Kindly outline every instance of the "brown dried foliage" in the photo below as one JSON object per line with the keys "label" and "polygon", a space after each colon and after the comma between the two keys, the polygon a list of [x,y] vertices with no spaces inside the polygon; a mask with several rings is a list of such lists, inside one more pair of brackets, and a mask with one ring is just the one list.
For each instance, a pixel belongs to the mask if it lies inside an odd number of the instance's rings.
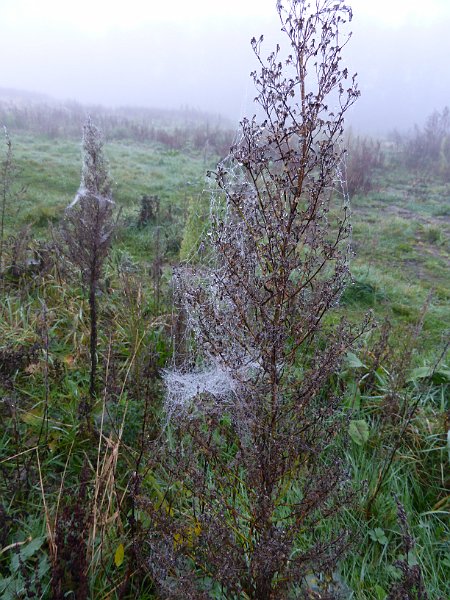
{"label": "brown dried foliage", "polygon": [[[165,598],[249,598],[261,600],[308,597],[307,574],[332,572],[348,541],[344,532],[323,536],[324,526],[350,499],[348,476],[334,443],[345,421],[340,408],[340,399],[330,383],[348,349],[366,326],[353,330],[343,321],[337,323],[327,317],[338,302],[348,278],[350,214],[340,184],[344,114],[359,95],[355,83],[340,66],[341,47],[340,30],[351,17],[351,10],[341,2],[319,0],[312,9],[303,0],[291,0],[285,9],[278,2],[278,11],[290,50],[284,62],[279,47],[264,61],[260,53],[261,39],[251,41],[261,69],[253,75],[258,94],[256,100],[265,116],[264,121],[243,119],[241,140],[231,149],[230,158],[219,166],[214,176],[224,202],[216,210],[210,237],[213,264],[200,270],[179,270],[176,280],[188,330],[192,330],[195,351],[196,370],[186,373],[175,360],[175,379],[168,373],[168,406],[176,436],[168,457],[166,448],[156,448],[150,465],[158,472],[158,462],[164,458],[165,495],[156,499],[139,493],[139,502],[151,515],[155,530],[145,536],[143,548],[149,552],[149,567]],[[223,389],[217,389],[222,377]]]}
{"label": "brown dried foliage", "polygon": [[[90,350],[91,362],[90,385],[90,405],[94,401],[96,389],[97,351],[97,292],[104,262],[108,254],[114,230],[113,203],[107,165],[103,155],[103,142],[99,131],[89,119],[84,128],[83,143],[83,165],[81,183],[78,193],[66,210],[61,229],[61,234],[68,257],[80,270],[84,284],[88,287],[89,293],[90,323]],[[88,414],[91,406],[87,406]]]}
{"label": "brown dried foliage", "polygon": [[375,171],[383,166],[383,156],[380,142],[358,137],[355,139],[350,138],[347,143],[346,176],[347,191],[352,198],[355,194],[365,194],[373,188]]}
{"label": "brown dried foliage", "polygon": [[38,362],[38,354],[40,350],[40,345],[36,343],[31,346],[27,346],[23,345],[19,346],[5,346],[4,348],[0,348],[0,382],[4,383],[11,380],[19,371],[23,371],[31,364]]}
{"label": "brown dried foliage", "polygon": [[450,181],[450,111],[447,106],[441,111],[434,111],[429,117],[423,129],[416,126],[413,132],[406,136],[400,139],[403,160],[406,166],[411,169],[417,169],[418,172],[428,176],[439,176],[445,181]]}
{"label": "brown dried foliage", "polygon": [[51,588],[53,600],[61,600],[69,595],[77,600],[85,600],[89,599],[88,562],[88,540],[91,518],[91,505],[88,493],[89,481],[89,470],[85,464],[80,475],[80,484],[77,495],[68,501],[57,520],[55,534],[55,543],[57,550],[57,554],[52,566]]}
{"label": "brown dried foliage", "polygon": [[415,546],[415,541],[410,532],[405,510],[401,503],[396,498],[398,514],[398,520],[401,528],[402,548],[405,557],[394,564],[401,572],[401,580],[393,585],[387,597],[387,600],[428,600],[428,595],[424,586],[421,570],[419,564],[411,565],[409,562],[409,555]]}

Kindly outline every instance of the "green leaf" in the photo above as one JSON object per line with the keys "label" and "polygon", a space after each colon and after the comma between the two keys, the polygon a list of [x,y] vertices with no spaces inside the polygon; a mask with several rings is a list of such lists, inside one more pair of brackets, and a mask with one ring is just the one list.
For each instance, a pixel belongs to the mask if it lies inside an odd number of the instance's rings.
{"label": "green leaf", "polygon": [[430,378],[433,383],[437,384],[446,383],[450,382],[450,369],[443,367],[436,369],[430,366],[428,367],[424,366],[413,369],[408,380],[408,382],[418,381],[417,380]]}
{"label": "green leaf", "polygon": [[369,426],[365,420],[351,420],[349,427],[349,434],[354,443],[362,447],[368,440],[369,436]]}
{"label": "green leaf", "polygon": [[19,554],[20,553],[16,552],[11,556],[10,567],[11,573],[16,576],[19,571],[20,567]]}
{"label": "green leaf", "polygon": [[17,589],[16,582],[12,577],[4,578],[0,577],[0,591],[2,600],[14,600],[18,597],[16,593]]}
{"label": "green leaf", "polygon": [[354,410],[359,410],[361,406],[361,392],[358,383],[355,381],[351,381],[347,386],[346,395],[344,400],[346,406]]}
{"label": "green leaf", "polygon": [[20,549],[20,553],[23,559],[25,560],[32,557],[41,547],[45,541],[45,538],[41,537],[36,537],[27,544]]}
{"label": "green leaf", "polygon": [[376,528],[374,529],[369,531],[369,536],[372,540],[373,541],[378,543],[382,545],[386,545],[388,544],[388,540],[383,529],[381,528]]}
{"label": "green leaf", "polygon": [[79,396],[79,389],[77,383],[71,380],[72,379],[67,379],[67,387],[68,387],[71,394],[74,398],[78,398]]}
{"label": "green leaf", "polygon": [[374,591],[378,600],[385,600],[387,593],[381,586],[377,585],[375,585]]}
{"label": "green leaf", "polygon": [[401,572],[398,568],[393,565],[387,565],[386,568],[386,572],[389,576],[391,578],[396,581],[397,581],[401,579]]}
{"label": "green leaf", "polygon": [[115,564],[118,568],[123,564],[124,558],[124,547],[122,543],[120,543],[117,548],[115,553],[114,560]]}
{"label": "green leaf", "polygon": [[353,353],[352,352],[348,352],[345,359],[345,366],[349,368],[367,368],[365,364]]}
{"label": "green leaf", "polygon": [[0,576],[0,592],[5,592],[5,590],[9,587],[11,583],[12,577],[3,578],[3,576]]}
{"label": "green leaf", "polygon": [[450,556],[448,557],[444,557],[441,561],[442,565],[448,568],[450,568]]}
{"label": "green leaf", "polygon": [[38,575],[40,580],[42,580],[45,575],[49,572],[50,568],[50,564],[48,558],[46,554],[42,553],[41,557],[39,561],[38,570]]}

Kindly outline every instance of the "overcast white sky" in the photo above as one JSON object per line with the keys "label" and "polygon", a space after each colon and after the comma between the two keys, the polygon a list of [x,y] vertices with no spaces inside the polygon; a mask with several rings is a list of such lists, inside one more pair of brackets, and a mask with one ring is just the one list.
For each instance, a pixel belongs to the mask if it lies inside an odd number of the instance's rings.
{"label": "overcast white sky", "polygon": [[[157,22],[172,24],[176,22],[183,24],[207,23],[214,19],[238,21],[273,17],[275,1],[271,0],[209,0],[171,0],[167,2],[153,0],[78,0],[74,1],[56,0],[1,0],[2,14],[2,21],[20,34],[28,29],[48,31],[55,27],[97,36],[116,30],[132,31]],[[422,24],[425,20],[429,23],[450,15],[450,2],[446,0],[370,0],[354,0],[349,2],[356,13],[390,26],[397,26],[407,22],[416,21]]]}
{"label": "overcast white sky", "polygon": [[[279,29],[274,0],[81,0],[0,0],[0,87],[23,89],[45,93],[59,98],[102,103],[110,105],[125,104],[177,107],[186,105],[223,113],[237,122],[244,112],[251,112],[252,84],[247,74],[254,67],[249,38],[264,33],[269,40],[276,39]],[[371,130],[408,126],[422,121],[430,111],[450,103],[450,0],[352,0],[354,37],[346,55],[351,70],[357,70],[363,95],[353,119],[358,127]]]}

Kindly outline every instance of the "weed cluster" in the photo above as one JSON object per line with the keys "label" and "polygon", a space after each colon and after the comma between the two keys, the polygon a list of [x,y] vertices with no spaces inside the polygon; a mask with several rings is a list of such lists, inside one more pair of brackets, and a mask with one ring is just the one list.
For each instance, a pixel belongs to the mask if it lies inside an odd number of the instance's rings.
{"label": "weed cluster", "polygon": [[429,117],[423,129],[419,128],[416,124],[414,131],[408,135],[403,136],[396,132],[395,138],[401,150],[401,156],[404,162],[407,167],[427,176],[437,176],[441,178],[445,181],[450,181],[450,112],[447,106],[441,111],[434,111]]}
{"label": "weed cluster", "polygon": [[348,192],[351,198],[356,194],[366,194],[374,187],[374,177],[375,171],[380,170],[383,166],[384,158],[381,149],[381,142],[358,137],[354,139],[350,137],[347,142],[346,181]]}

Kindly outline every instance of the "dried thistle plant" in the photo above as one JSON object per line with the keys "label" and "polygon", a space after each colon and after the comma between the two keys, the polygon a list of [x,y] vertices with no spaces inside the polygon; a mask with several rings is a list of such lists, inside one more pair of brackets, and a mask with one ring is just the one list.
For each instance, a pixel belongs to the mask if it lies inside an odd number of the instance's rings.
{"label": "dried thistle plant", "polygon": [[265,600],[308,596],[307,577],[313,573],[331,573],[347,542],[345,532],[332,531],[331,519],[349,499],[348,476],[335,443],[344,422],[339,399],[329,382],[348,350],[367,325],[356,330],[330,317],[347,282],[351,227],[341,171],[344,115],[359,95],[355,82],[341,66],[341,50],[349,38],[340,32],[353,13],[344,2],[289,0],[285,9],[279,1],[276,6],[288,44],[287,59],[278,45],[265,61],[261,55],[262,38],[251,42],[261,69],[253,75],[263,121],[243,119],[241,138],[215,173],[217,192],[212,198],[211,264],[203,269],[180,268],[174,277],[196,356],[194,370],[187,364],[166,372],[167,399],[166,406],[175,434],[172,463],[166,459],[164,475],[168,492],[157,501],[141,497],[141,502],[151,514],[156,530],[144,540],[151,553],[150,568],[166,598],[246,598]]}
{"label": "dried thistle plant", "polygon": [[5,145],[5,149],[4,156],[0,163],[0,275],[3,277],[5,236],[5,231],[7,216],[10,208],[22,198],[25,192],[25,187],[17,187],[17,180],[19,173],[18,167],[14,158],[13,147],[9,133],[6,127],[4,127]]}
{"label": "dried thistle plant", "polygon": [[56,554],[52,562],[51,585],[51,599],[60,600],[71,596],[77,600],[87,600],[90,596],[88,573],[88,540],[92,517],[90,509],[89,486],[89,470],[85,463],[80,474],[80,484],[75,496],[66,500],[66,504],[55,522],[55,536],[54,541],[56,549]]}
{"label": "dried thistle plant", "polygon": [[411,535],[405,510],[397,497],[396,499],[398,520],[401,530],[402,548],[404,557],[393,564],[401,571],[401,577],[400,581],[392,585],[387,600],[428,600],[428,596],[424,584],[421,569],[418,564],[410,564],[410,554],[415,546],[415,541],[412,535]]}
{"label": "dried thistle plant", "polygon": [[4,235],[6,211],[14,172],[14,165],[12,149],[12,144],[6,127],[4,128],[5,138],[6,150],[4,159],[1,164],[1,199],[0,222],[0,272],[2,272],[3,264],[3,257]]}
{"label": "dried thistle plant", "polygon": [[74,199],[66,209],[61,231],[68,257],[80,270],[83,282],[89,289],[90,326],[90,355],[91,359],[90,382],[90,405],[94,402],[96,389],[97,351],[97,324],[98,320],[97,299],[97,292],[104,262],[108,254],[114,229],[113,211],[114,205],[107,165],[103,152],[103,141],[99,130],[89,119],[84,127],[83,136],[83,167],[80,187]]}

